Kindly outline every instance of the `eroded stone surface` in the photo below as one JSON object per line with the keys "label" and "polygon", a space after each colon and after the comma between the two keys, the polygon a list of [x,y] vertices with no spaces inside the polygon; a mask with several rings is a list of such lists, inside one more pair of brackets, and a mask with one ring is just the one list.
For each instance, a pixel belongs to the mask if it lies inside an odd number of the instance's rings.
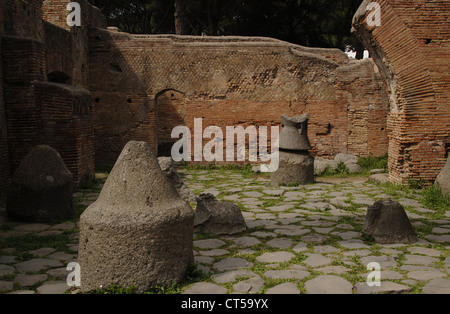
{"label": "eroded stone surface", "polygon": [[[426,231],[413,246],[401,244],[388,244],[374,247],[370,242],[363,242],[358,232],[364,222],[365,209],[348,211],[309,211],[300,206],[306,202],[315,203],[331,203],[332,198],[322,196],[338,197],[350,193],[359,197],[363,195],[381,195],[384,191],[375,185],[357,181],[359,184],[316,184],[304,187],[283,187],[284,192],[299,196],[286,202],[286,197],[264,200],[268,196],[239,198],[245,200],[243,210],[249,229],[236,236],[223,236],[200,233],[194,236],[194,256],[200,270],[213,276],[205,282],[213,285],[194,284],[183,289],[187,291],[192,288],[195,293],[246,293],[235,290],[234,286],[241,291],[256,291],[268,293],[298,293],[300,288],[303,292],[309,293],[305,287],[310,280],[326,275],[340,277],[346,280],[345,274],[356,267],[363,266],[360,274],[361,282],[353,286],[354,293],[409,293],[414,285],[421,284],[425,289],[422,293],[445,291],[445,282],[434,281],[440,279],[448,279],[445,275],[450,268],[450,258],[447,251],[449,245],[430,246],[441,242],[434,241],[434,237],[448,236],[444,231],[450,226],[450,222],[445,215],[438,219],[434,217],[430,222],[431,228],[426,228],[429,220],[412,218],[413,226]],[[8,273],[0,283],[0,291],[7,293],[18,288],[14,293],[36,293],[27,287],[31,282],[48,277],[44,281],[65,280],[70,271],[65,268],[66,259],[78,250],[77,226],[72,223],[55,225],[15,225],[13,230],[0,230],[0,237],[12,237],[30,234],[34,236],[42,232],[66,230],[74,240],[67,245],[67,250],[55,250],[50,242],[30,251],[17,252],[14,248],[0,248],[0,264],[8,266]],[[269,188],[268,181],[250,180],[241,183],[242,176],[236,173],[222,174],[224,183],[214,187],[219,192],[226,191],[233,184],[238,187],[236,193],[253,190],[253,185],[259,192]],[[365,280],[369,272],[365,268],[366,263],[379,262],[382,269],[382,289],[369,289]],[[61,259],[55,267],[43,263],[35,268],[39,276],[19,272],[15,265],[37,259],[52,260],[51,257]],[[261,262],[257,259],[265,254],[279,252],[293,253],[287,260],[267,255],[269,262]],[[96,196],[90,193],[83,193],[77,197],[79,201]],[[421,219],[432,213],[428,211],[414,211]],[[205,173],[203,179],[214,178],[217,173]],[[273,287],[273,280],[290,281]],[[194,190],[203,190],[203,184],[198,181]],[[278,211],[271,211],[267,208],[286,206]],[[257,260],[257,271],[253,269],[253,259]],[[185,181],[190,185],[194,177]],[[212,189],[209,184],[204,190]],[[200,180],[207,183],[214,180]],[[264,285],[260,288],[261,279]]]}
{"label": "eroded stone surface", "polygon": [[310,280],[305,283],[305,288],[308,294],[352,294],[353,285],[342,277],[331,275],[322,275]]}

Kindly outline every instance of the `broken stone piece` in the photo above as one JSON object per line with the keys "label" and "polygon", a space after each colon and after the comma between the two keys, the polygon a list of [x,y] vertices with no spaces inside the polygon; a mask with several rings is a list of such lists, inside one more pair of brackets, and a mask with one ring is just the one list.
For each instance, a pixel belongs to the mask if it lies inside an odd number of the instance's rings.
{"label": "broken stone piece", "polygon": [[367,234],[373,237],[377,243],[385,244],[398,243],[412,243],[417,241],[416,235],[403,207],[399,202],[389,199],[378,200],[374,205],[369,207],[367,213],[363,231],[363,233]]}
{"label": "broken stone piece", "polygon": [[10,217],[29,222],[43,222],[54,221],[71,218],[73,213],[73,177],[58,152],[49,146],[44,145],[40,145],[31,150],[24,158],[14,174],[8,191],[7,204],[7,212]]}
{"label": "broken stone piece", "polygon": [[161,169],[166,176],[172,183],[178,192],[181,198],[188,202],[197,202],[197,197],[186,185],[182,180],[178,174],[175,167],[174,163],[171,157],[159,157],[158,160]]}
{"label": "broken stone piece", "polygon": [[202,193],[198,198],[198,202],[195,216],[194,225],[197,230],[201,230],[217,234],[235,234],[243,231],[247,229],[246,223],[241,211],[238,206],[230,202],[221,202],[213,195],[209,193]]}
{"label": "broken stone piece", "polygon": [[82,282],[81,290],[85,292],[114,285],[119,285],[125,288],[134,286],[137,292],[141,293],[151,286],[168,286],[175,282],[180,282],[193,259],[193,230],[194,212],[187,202],[182,199],[176,190],[163,173],[156,158],[147,143],[132,141],[125,146],[106,182],[96,202],[87,208],[80,218],[80,237],[78,261],[80,265]]}

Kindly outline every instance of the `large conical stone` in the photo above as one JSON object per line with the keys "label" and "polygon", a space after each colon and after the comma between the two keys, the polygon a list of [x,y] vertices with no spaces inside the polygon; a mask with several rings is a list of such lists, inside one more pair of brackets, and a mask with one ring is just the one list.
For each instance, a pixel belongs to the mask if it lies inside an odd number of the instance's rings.
{"label": "large conical stone", "polygon": [[54,221],[71,218],[73,213],[72,197],[73,189],[73,179],[71,174],[58,152],[54,149],[45,145],[40,145],[31,150],[22,161],[12,178],[10,186],[8,190],[7,205],[7,212],[10,217],[29,222],[41,222]]}
{"label": "large conical stone", "polygon": [[140,294],[149,287],[159,285],[167,286],[182,279],[189,265],[193,260],[193,230],[194,212],[187,202],[181,199],[176,190],[162,172],[156,158],[149,147],[145,142],[129,142],[122,151],[101,192],[97,201],[87,208],[80,220],[79,262],[81,269],[81,290],[86,291],[116,285],[127,287],[134,286]]}
{"label": "large conical stone", "polygon": [[363,232],[373,237],[377,243],[385,244],[394,243],[412,243],[417,241],[416,235],[403,207],[399,202],[388,199],[378,201],[373,205],[368,208],[365,222]]}

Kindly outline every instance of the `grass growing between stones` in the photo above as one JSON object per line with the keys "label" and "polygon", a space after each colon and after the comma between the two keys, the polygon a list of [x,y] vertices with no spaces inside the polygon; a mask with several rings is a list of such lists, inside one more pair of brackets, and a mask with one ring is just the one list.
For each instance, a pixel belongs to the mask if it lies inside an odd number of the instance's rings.
{"label": "grass growing between stones", "polygon": [[[408,251],[411,246],[425,247],[442,252],[434,268],[448,275],[448,242],[438,243],[433,240],[427,245],[421,243],[389,248],[376,244],[369,238],[351,235],[362,231],[364,220],[364,215],[367,205],[357,204],[362,199],[375,200],[386,196],[393,199],[406,202],[404,207],[409,214],[416,215],[411,221],[420,240],[424,241],[429,235],[440,236],[443,228],[449,228],[449,223],[443,222],[448,205],[433,188],[414,189],[410,187],[385,184],[366,183],[364,175],[352,175],[347,178],[345,174],[333,175],[343,177],[336,180],[325,181],[311,185],[273,188],[268,181],[271,175],[251,172],[251,167],[186,166],[179,171],[185,182],[197,195],[208,190],[219,192],[218,196],[219,200],[226,200],[230,196],[237,196],[229,200],[240,207],[250,228],[236,235],[223,236],[201,231],[195,231],[194,240],[220,239],[224,244],[213,248],[217,250],[225,250],[224,255],[212,256],[205,254],[210,248],[194,247],[196,258],[200,257],[196,264],[191,266],[182,282],[165,287],[159,286],[149,288],[145,293],[152,294],[178,294],[184,292],[197,283],[206,282],[226,288],[228,293],[236,292],[235,285],[255,276],[238,276],[233,282],[217,283],[214,276],[218,274],[214,265],[227,258],[244,258],[253,265],[245,269],[252,272],[264,281],[264,286],[257,293],[264,293],[281,283],[293,282],[301,293],[306,293],[305,282],[325,274],[340,276],[354,285],[365,282],[369,272],[360,260],[367,256],[392,256],[398,265],[391,270],[402,275],[402,279],[389,280],[411,288],[410,293],[420,293],[427,282],[423,281],[406,283],[409,271],[400,268],[405,265],[405,255],[414,254]],[[39,236],[37,232],[21,236],[0,237],[0,254],[3,248],[15,248],[15,252],[7,253],[16,256],[16,262],[25,261],[34,257],[28,252],[43,247],[51,247],[59,251],[73,254],[69,248],[78,230],[75,228],[58,235]],[[75,216],[72,222],[77,222],[81,214],[98,195],[109,172],[103,172],[97,175],[95,183],[75,191],[74,198]],[[282,270],[299,269],[309,272],[309,276],[301,279],[277,279],[266,277],[267,270]],[[295,254],[288,262],[264,263],[257,260],[262,254],[283,251]],[[323,266],[311,266],[306,260],[311,254],[322,255],[332,261],[328,265],[332,270],[320,270]],[[97,294],[135,294],[134,288],[111,287],[106,289],[90,292]],[[275,248],[269,241],[286,238],[293,241],[289,248]],[[345,237],[355,239],[368,247],[356,248],[344,247]],[[237,245],[236,240],[245,237],[256,238],[260,242],[254,245]],[[283,227],[292,227],[294,231],[302,228],[309,231],[298,235],[284,234]],[[7,221],[0,228],[1,233],[15,230],[17,224]],[[319,243],[308,242],[304,236],[315,235],[328,237]],[[383,168],[373,160],[368,160],[366,168]],[[313,208],[312,203],[322,204],[329,203],[329,207]],[[0,279],[13,282],[15,274]],[[0,209],[6,200],[6,193],[3,200],[0,191]],[[263,191],[283,190],[280,195]],[[327,251],[325,246],[336,248],[337,252]],[[310,224],[329,220],[330,224]],[[346,200],[340,203],[335,202],[339,196]],[[407,202],[417,201],[423,208]],[[247,192],[257,192],[262,195],[248,195]],[[284,210],[272,207],[287,206]],[[341,273],[344,266],[347,270]],[[192,203],[194,210],[196,204]],[[6,215],[4,211],[0,215]]]}
{"label": "grass growing between stones", "polygon": [[421,202],[428,208],[436,210],[438,213],[443,214],[450,208],[450,199],[443,195],[442,191],[437,187],[434,185],[431,186],[422,191],[422,198]]}
{"label": "grass growing between stones", "polygon": [[[183,287],[199,281],[208,281],[211,276],[210,274],[206,274],[198,269],[198,265],[194,264],[190,264],[183,279],[179,284],[175,282],[168,286],[159,285],[148,287],[142,294],[159,295],[181,294],[183,291]],[[108,287],[94,290],[79,294],[101,294],[99,295],[117,294],[132,295],[137,294],[134,286],[129,287],[125,287],[118,285]],[[68,292],[70,293],[70,289]]]}
{"label": "grass growing between stones", "polygon": [[32,233],[20,236],[16,236],[4,238],[0,238],[0,250],[6,248],[13,248],[16,250],[16,254],[21,255],[23,260],[28,260],[31,256],[26,252],[46,247],[50,247],[63,252],[72,253],[68,247],[73,243],[73,239],[71,239],[72,232],[66,230],[64,233],[57,235],[48,235],[44,236]]}
{"label": "grass growing between stones", "polygon": [[361,174],[365,176],[366,176],[370,175],[370,171],[374,169],[383,169],[387,170],[388,166],[388,156],[386,153],[385,155],[377,157],[372,156],[364,157],[359,158],[357,163],[360,167],[361,165],[362,170]]}
{"label": "grass growing between stones", "polygon": [[450,200],[442,194],[441,190],[434,185],[427,187],[422,187],[418,189],[414,189],[407,185],[401,185],[390,183],[379,184],[379,186],[384,189],[384,193],[388,194],[391,198],[395,200],[399,200],[402,198],[407,198],[411,199],[416,200],[424,207],[428,209],[435,211],[433,212],[428,212],[422,213],[430,218],[438,219],[443,217],[446,211],[450,210]]}

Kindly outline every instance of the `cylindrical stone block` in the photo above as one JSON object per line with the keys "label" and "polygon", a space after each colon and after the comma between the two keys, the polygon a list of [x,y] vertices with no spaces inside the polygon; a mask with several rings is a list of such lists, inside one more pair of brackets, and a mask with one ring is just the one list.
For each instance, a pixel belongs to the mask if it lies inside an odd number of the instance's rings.
{"label": "cylindrical stone block", "polygon": [[167,286],[182,280],[189,265],[193,260],[193,234],[194,212],[187,202],[181,199],[175,188],[168,180],[160,169],[158,162],[147,144],[143,142],[130,142],[124,149],[107,180],[97,201],[82,214],[80,221],[79,263],[81,270],[81,288],[84,292],[116,285],[126,288],[134,286],[139,294],[148,288],[157,285]]}
{"label": "cylindrical stone block", "polygon": [[299,185],[310,184],[314,183],[314,158],[307,152],[297,152],[279,151],[279,167],[277,171],[271,173],[271,186],[288,185]]}

